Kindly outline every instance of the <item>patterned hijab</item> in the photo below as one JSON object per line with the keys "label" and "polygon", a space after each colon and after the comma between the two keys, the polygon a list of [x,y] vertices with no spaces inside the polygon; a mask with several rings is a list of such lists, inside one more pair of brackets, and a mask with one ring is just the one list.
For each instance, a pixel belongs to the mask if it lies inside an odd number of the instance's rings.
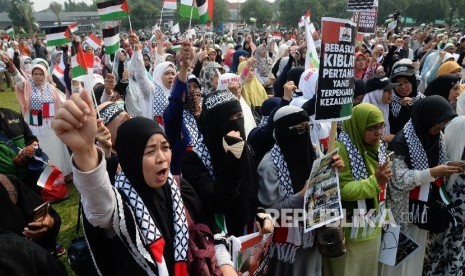
{"label": "patterned hijab", "polygon": [[266,76],[269,74],[272,64],[272,60],[268,55],[267,51],[266,50],[265,55],[262,54],[262,50],[267,48],[265,47],[267,46],[260,44],[257,48],[254,54],[254,56],[256,60],[256,66],[255,64],[256,72],[261,76]]}
{"label": "patterned hijab", "polygon": [[213,79],[216,74],[219,78],[220,73],[219,69],[222,69],[222,66],[216,62],[207,62],[207,64],[205,64],[201,70],[199,78],[200,82],[202,86],[202,95],[206,95],[215,91],[216,89],[217,88],[213,86]]}

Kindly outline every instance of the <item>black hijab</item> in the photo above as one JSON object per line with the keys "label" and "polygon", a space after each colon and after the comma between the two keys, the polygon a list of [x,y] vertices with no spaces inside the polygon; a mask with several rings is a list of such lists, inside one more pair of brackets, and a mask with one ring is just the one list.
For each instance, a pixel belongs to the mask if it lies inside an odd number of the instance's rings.
{"label": "black hijab", "polygon": [[231,92],[225,90],[223,91],[217,91],[206,96],[203,105],[201,119],[201,131],[204,135],[205,143],[210,153],[214,171],[218,171],[223,165],[225,154],[222,143],[222,140],[225,135],[231,131],[239,131],[242,138],[245,142],[244,118],[243,117],[233,120],[229,120],[230,117],[235,114],[242,111],[242,109],[239,102]]}
{"label": "black hijab", "polygon": [[156,189],[149,187],[145,181],[142,166],[142,161],[147,141],[155,134],[161,134],[166,137],[164,132],[157,122],[143,117],[129,119],[120,126],[117,131],[116,148],[117,153],[122,170],[143,201],[157,226],[160,230],[166,242],[164,255],[169,269],[174,267],[173,243],[171,242],[174,236],[172,205],[171,195],[169,185],[164,185],[160,188]]}
{"label": "black hijab", "polygon": [[305,69],[303,66],[299,66],[297,67],[293,67],[288,73],[287,77],[287,81],[293,81],[296,86],[299,87],[300,78]]}
{"label": "black hijab", "polygon": [[454,75],[443,75],[434,79],[428,86],[424,94],[425,96],[438,95],[444,98],[448,101],[450,91],[455,84],[460,80],[460,78]]}
{"label": "black hijab", "polygon": [[433,167],[437,165],[439,160],[439,151],[440,135],[432,135],[428,133],[428,130],[437,124],[450,120],[457,116],[448,101],[442,97],[437,95],[433,95],[419,100],[413,105],[411,119],[417,136],[422,144],[428,158],[429,167]]}
{"label": "black hijab", "polygon": [[[275,139],[280,148],[289,171],[294,193],[299,192],[303,187],[310,174],[315,156],[309,133],[309,129],[307,128],[304,133],[300,134],[294,129],[290,129],[288,128],[303,122],[308,122],[309,118],[306,112],[302,109],[293,107],[286,106],[277,111],[274,117]],[[287,114],[282,113],[283,109],[289,109],[291,112]]]}

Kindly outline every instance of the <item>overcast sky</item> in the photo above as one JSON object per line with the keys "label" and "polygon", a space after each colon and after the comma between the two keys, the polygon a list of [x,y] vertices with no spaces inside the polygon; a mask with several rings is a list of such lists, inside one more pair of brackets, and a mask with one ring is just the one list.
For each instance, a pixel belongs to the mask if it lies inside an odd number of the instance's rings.
{"label": "overcast sky", "polygon": [[[51,2],[55,1],[62,4],[66,1],[64,0],[30,0],[33,2],[33,6],[35,11],[40,11],[45,9],[48,8]],[[92,2],[92,0],[75,0],[73,1],[77,3],[80,2],[86,2],[87,4],[91,4]]]}

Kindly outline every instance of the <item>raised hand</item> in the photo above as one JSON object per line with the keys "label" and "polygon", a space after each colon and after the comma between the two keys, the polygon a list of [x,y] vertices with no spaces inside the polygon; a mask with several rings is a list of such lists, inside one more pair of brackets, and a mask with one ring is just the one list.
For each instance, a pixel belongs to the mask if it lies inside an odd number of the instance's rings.
{"label": "raised hand", "polygon": [[98,162],[97,157],[97,152],[94,144],[97,131],[97,123],[96,114],[89,91],[84,91],[78,94],[73,94],[63,105],[57,112],[53,121],[52,122],[52,127],[56,134],[64,144],[66,144],[74,152],[74,159],[77,167],[83,171],[87,171],[96,167]]}

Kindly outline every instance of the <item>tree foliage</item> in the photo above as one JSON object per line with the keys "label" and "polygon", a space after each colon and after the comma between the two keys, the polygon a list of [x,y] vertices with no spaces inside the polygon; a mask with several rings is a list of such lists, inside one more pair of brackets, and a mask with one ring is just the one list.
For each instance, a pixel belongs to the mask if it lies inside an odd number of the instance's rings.
{"label": "tree foliage", "polygon": [[58,26],[61,26],[61,19],[62,5],[59,3],[55,1],[53,2],[51,2],[49,6],[50,11],[54,13],[57,18]]}
{"label": "tree foliage", "polygon": [[225,0],[215,0],[214,12],[214,16],[213,20],[214,24],[220,23],[221,22],[225,22],[229,20],[229,12],[227,6],[227,4]]}
{"label": "tree foliage", "polygon": [[64,11],[69,12],[88,11],[95,11],[97,10],[96,5],[96,1],[93,1],[93,3],[94,4],[88,5],[84,2],[76,2],[72,0],[68,0],[64,2]]}
{"label": "tree foliage", "polygon": [[248,21],[251,17],[256,19],[256,25],[260,27],[263,23],[268,25],[271,24],[273,13],[272,5],[268,1],[264,0],[248,0],[242,4],[240,10],[240,15],[244,20]]}
{"label": "tree foliage", "polygon": [[8,15],[11,20],[12,20],[13,26],[20,26],[24,27],[28,33],[33,33],[33,26],[32,24],[35,20],[33,13],[33,8],[32,10],[33,4],[28,0],[12,0],[9,6]]}
{"label": "tree foliage", "polygon": [[[132,27],[135,30],[143,29],[147,27],[153,26],[156,22],[155,18],[159,18],[160,14],[160,9],[153,4],[146,1],[139,0],[130,6],[130,12]],[[125,19],[122,22],[122,27],[129,30],[129,20]]]}

